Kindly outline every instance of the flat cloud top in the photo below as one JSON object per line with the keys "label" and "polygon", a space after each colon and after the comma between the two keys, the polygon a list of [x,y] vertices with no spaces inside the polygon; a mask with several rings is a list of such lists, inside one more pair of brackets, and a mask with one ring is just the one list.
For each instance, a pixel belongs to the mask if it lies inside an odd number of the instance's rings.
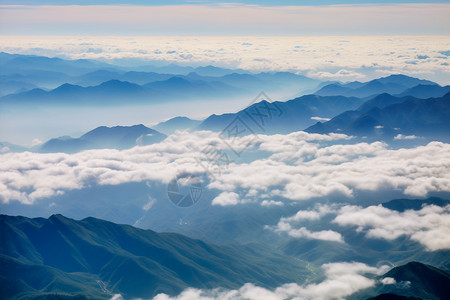
{"label": "flat cloud top", "polygon": [[[445,85],[450,83],[448,58],[449,44],[449,36],[309,36],[297,36],[259,36],[236,37],[230,36],[185,37],[157,36],[127,37],[99,36],[93,37],[11,36],[9,31],[8,36],[2,36],[0,40],[0,51],[11,53],[62,57],[76,59],[139,59],[144,62],[171,62],[187,65],[213,65],[234,68],[240,68],[257,71],[294,71],[320,80],[363,81],[393,74],[402,74],[429,79]],[[419,10],[421,20],[424,12]],[[445,13],[448,8],[438,10]],[[146,14],[145,19],[151,19]],[[351,23],[353,28],[358,27]]]}

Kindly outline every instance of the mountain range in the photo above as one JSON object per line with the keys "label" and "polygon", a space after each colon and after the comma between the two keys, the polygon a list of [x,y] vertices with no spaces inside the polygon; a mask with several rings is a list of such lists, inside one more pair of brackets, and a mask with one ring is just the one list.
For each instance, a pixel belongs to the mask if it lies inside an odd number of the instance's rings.
{"label": "mountain range", "polygon": [[83,134],[80,138],[63,137],[51,139],[40,146],[37,150],[44,153],[57,152],[73,153],[89,149],[111,148],[116,149],[125,149],[133,147],[137,145],[147,145],[160,142],[167,136],[141,124],[140,125],[128,126],[120,126],[110,127],[102,126]]}
{"label": "mountain range", "polygon": [[384,93],[394,94],[392,95],[403,93],[406,91],[419,85],[421,86],[430,85],[439,87],[436,83],[426,80],[422,80],[398,74],[400,75],[393,75],[363,83],[357,81],[344,84],[337,83],[333,83],[320,88],[315,94],[323,96],[331,96],[340,95],[342,96],[364,98]]}
{"label": "mountain range", "polygon": [[[439,98],[419,99],[411,97],[402,98],[394,97],[388,94],[383,94],[376,97],[369,103],[366,103],[357,110],[345,112],[336,116],[329,121],[323,123],[319,122],[304,131],[312,133],[328,133],[333,132],[344,133],[349,135],[366,136],[381,138],[394,138],[397,136],[425,137],[428,139],[448,140],[448,132],[450,132],[450,93]],[[380,107],[376,103],[381,103]]]}
{"label": "mountain range", "polygon": [[[0,97],[8,97],[0,99],[0,103],[10,103],[21,102],[57,105],[100,105],[111,104],[117,102],[128,104],[138,101],[161,100],[206,99],[224,99],[239,95],[249,97],[262,90],[277,94],[294,95],[303,90],[314,89],[320,81],[303,76],[287,72],[270,72],[254,74],[240,69],[234,70],[212,66],[203,66],[194,68],[171,65],[165,67],[149,66],[131,69],[92,60],[68,60],[37,56],[0,53]],[[143,88],[137,92],[138,87]]]}
{"label": "mountain range", "polygon": [[[0,228],[2,236],[0,247],[0,298],[5,299],[21,298],[34,299],[50,298],[65,299],[107,299],[118,293],[127,298],[148,298],[160,293],[175,295],[187,287],[206,288],[237,288],[248,282],[271,288],[286,282],[301,282],[312,275],[306,268],[306,264],[282,255],[241,246],[215,246],[177,234],[155,232],[117,224],[90,217],[79,221],[67,218],[61,215],[53,215],[47,219],[0,215]],[[378,279],[390,278],[397,283],[388,285],[379,283],[375,286],[357,293],[350,299],[368,299],[370,295],[385,294],[374,299],[395,299],[399,296],[413,296],[425,299],[445,299],[449,293],[450,272],[417,262],[411,262],[392,269]]]}
{"label": "mountain range", "polygon": [[284,282],[304,280],[309,273],[302,262],[294,262],[278,254],[235,246],[216,246],[175,234],[138,229],[128,225],[120,225],[94,218],[88,218],[78,221],[59,215],[53,215],[47,219],[41,218],[33,219],[0,215],[0,227],[2,239],[0,246],[0,295],[1,299],[24,298],[31,299],[54,295],[61,299],[76,295],[90,299],[108,299],[114,294],[120,294],[127,298],[150,298],[159,293],[174,295],[188,287],[207,288],[221,287],[228,288],[236,288],[248,282],[270,287],[274,287]]}
{"label": "mountain range", "polygon": [[[393,300],[397,299],[412,300],[424,299],[441,300],[448,299],[448,295],[450,294],[450,272],[446,270],[442,270],[429,265],[413,261],[401,266],[395,267],[380,277],[380,279],[389,279],[393,282],[390,284],[379,284],[369,293],[379,293],[379,296],[370,298],[369,300],[375,299],[380,300]],[[354,296],[361,297],[362,293]]]}

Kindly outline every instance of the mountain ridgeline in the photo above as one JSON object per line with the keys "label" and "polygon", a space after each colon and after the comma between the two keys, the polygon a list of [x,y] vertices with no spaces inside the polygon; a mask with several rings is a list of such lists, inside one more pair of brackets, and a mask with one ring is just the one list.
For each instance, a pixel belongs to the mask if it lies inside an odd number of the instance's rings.
{"label": "mountain ridgeline", "polygon": [[177,234],[165,233],[158,233],[148,230],[138,229],[128,225],[120,225],[94,218],[88,218],[78,221],[59,215],[54,215],[47,219],[41,218],[33,219],[0,215],[0,226],[2,241],[0,245],[0,298],[5,299],[49,296],[57,294],[61,296],[77,295],[88,298],[103,299],[111,298],[112,294],[121,294],[127,298],[150,298],[159,293],[177,294],[187,287],[208,288],[220,287],[229,288],[236,288],[248,282],[269,287],[274,287],[283,283],[304,280],[309,273],[302,262],[294,262],[278,255],[268,252],[252,250],[242,246],[215,246]]}

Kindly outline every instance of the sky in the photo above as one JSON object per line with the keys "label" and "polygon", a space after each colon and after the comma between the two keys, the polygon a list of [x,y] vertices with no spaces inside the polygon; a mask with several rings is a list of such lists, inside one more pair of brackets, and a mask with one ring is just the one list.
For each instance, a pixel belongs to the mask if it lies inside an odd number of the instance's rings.
{"label": "sky", "polygon": [[434,3],[413,1],[406,3],[402,1],[384,1],[369,5],[367,1],[349,1],[345,2],[329,1],[229,1],[222,3],[215,1],[152,1],[150,5],[143,5],[144,1],[133,1],[125,5],[117,1],[94,1],[85,6],[86,1],[0,1],[0,35],[177,35],[189,36],[208,35],[278,35],[295,35],[299,36],[312,35],[446,35],[450,33],[450,4],[448,0]]}

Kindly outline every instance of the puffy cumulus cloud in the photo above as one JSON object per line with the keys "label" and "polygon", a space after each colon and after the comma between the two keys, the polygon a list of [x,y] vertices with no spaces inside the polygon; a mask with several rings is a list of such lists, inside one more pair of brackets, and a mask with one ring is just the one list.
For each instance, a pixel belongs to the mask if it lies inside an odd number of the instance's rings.
{"label": "puffy cumulus cloud", "polygon": [[450,249],[450,205],[443,207],[432,205],[425,205],[419,210],[408,210],[400,212],[386,208],[381,205],[371,206],[364,208],[359,206],[339,204],[331,205],[317,205],[314,209],[308,210],[299,210],[295,215],[288,217],[282,217],[276,226],[266,227],[277,232],[285,232],[295,238],[303,238],[327,240],[332,241],[343,242],[344,238],[340,233],[330,230],[324,230],[316,232],[312,232],[304,226],[300,225],[302,221],[320,221],[325,228],[331,224],[323,222],[322,218],[327,215],[331,215],[334,219],[330,222],[343,226],[354,226],[357,232],[363,232],[367,238],[391,240],[404,236],[425,246],[427,250],[432,251]]}
{"label": "puffy cumulus cloud", "polygon": [[398,134],[393,138],[396,140],[413,140],[419,138],[418,136],[412,135],[408,135]]}
{"label": "puffy cumulus cloud", "polygon": [[382,284],[387,285],[391,285],[396,283],[396,280],[394,278],[390,277],[386,277],[382,279],[381,282]]}
{"label": "puffy cumulus cloud", "polygon": [[279,221],[286,222],[298,222],[304,220],[319,220],[324,216],[331,213],[335,213],[336,211],[335,205],[332,206],[328,205],[318,205],[312,210],[300,210],[294,215],[290,217],[284,217]]}
{"label": "puffy cumulus cloud", "polygon": [[268,206],[266,207],[275,206],[282,206],[285,204],[281,201],[269,200],[264,200],[261,202],[261,206]]}
{"label": "puffy cumulus cloud", "polygon": [[342,235],[336,231],[328,230],[317,231],[315,232],[309,230],[305,227],[303,227],[296,229],[291,228],[290,224],[284,223],[280,223],[282,224],[278,224],[279,230],[277,231],[285,231],[291,236],[295,238],[299,238],[314,239],[328,241],[340,242],[343,243],[344,241]]}
{"label": "puffy cumulus cloud", "polygon": [[235,205],[239,203],[240,202],[238,193],[233,192],[223,192],[220,194],[212,200],[212,205],[227,206],[231,205]]}
{"label": "puffy cumulus cloud", "polygon": [[3,202],[15,200],[30,204],[40,198],[49,197],[63,193],[65,190],[78,189],[93,185],[116,185],[129,182],[140,182],[148,180],[167,182],[180,172],[187,171],[191,173],[201,173],[205,170],[195,161],[199,154],[195,149],[202,149],[210,143],[221,143],[216,133],[208,132],[198,132],[191,134],[183,132],[167,137],[163,142],[149,146],[135,147],[131,149],[122,151],[111,149],[90,150],[74,154],[54,153],[44,154],[27,152],[19,153],[8,153],[0,156],[0,197]]}
{"label": "puffy cumulus cloud", "polygon": [[324,216],[336,212],[335,206],[323,205],[317,205],[315,209],[311,210],[300,210],[294,215],[290,217],[282,217],[276,226],[271,227],[269,226],[265,228],[271,229],[277,232],[286,232],[290,236],[295,238],[318,239],[316,240],[332,241],[337,242],[344,243],[344,239],[342,235],[335,231],[331,230],[311,231],[304,227],[297,228],[299,223],[303,221],[315,221],[319,220]]}
{"label": "puffy cumulus cloud", "polygon": [[450,145],[438,142],[432,142],[425,146],[408,149],[389,150],[385,144],[379,142],[344,145],[321,146],[317,143],[309,143],[294,136],[265,136],[259,148],[274,153],[266,159],[260,159],[253,162],[233,165],[222,173],[216,180],[210,183],[209,187],[225,191],[230,190],[253,190],[252,194],[260,198],[278,196],[293,200],[303,200],[335,194],[352,197],[354,190],[374,191],[381,189],[393,189],[403,191],[404,194],[414,196],[424,196],[433,191],[450,191]]}
{"label": "puffy cumulus cloud", "polygon": [[388,240],[392,240],[401,236],[405,236],[424,245],[429,251],[433,251],[446,249],[450,249],[450,205],[443,207],[432,205],[425,206],[420,210],[408,210],[400,212],[378,205],[365,208],[357,206],[345,206],[340,209],[337,216],[333,221],[342,226],[357,226],[357,231],[364,232],[368,238],[378,238]]}
{"label": "puffy cumulus cloud", "polygon": [[[239,145],[246,144],[249,158],[256,152],[253,160],[240,161],[216,133],[205,131],[191,133],[182,131],[173,134],[160,143],[148,146],[141,146],[122,151],[109,149],[91,150],[73,154],[52,153],[44,154],[26,152],[0,154],[0,195],[2,201],[18,200],[28,204],[39,198],[50,197],[71,189],[79,189],[92,185],[116,185],[128,182],[138,182],[150,180],[167,182],[179,172],[204,173],[211,170],[210,164],[222,163],[213,160],[205,153],[205,149],[213,148],[218,151],[228,151],[229,157],[225,166],[213,165],[212,167],[220,167],[220,173],[214,173],[207,187],[216,189],[220,192],[239,193],[239,201],[235,196],[228,198],[227,205],[283,198],[294,200],[301,200],[337,194],[352,197],[354,190],[374,191],[380,189],[393,189],[403,191],[405,195],[424,196],[433,191],[450,191],[450,145],[438,142],[432,142],[427,145],[409,149],[389,150],[386,144],[378,142],[339,145],[339,140],[346,140],[350,137],[338,134],[322,135],[297,132],[286,135],[260,135],[256,138],[243,137],[233,140]],[[225,203],[222,195],[214,204]]]}
{"label": "puffy cumulus cloud", "polygon": [[224,300],[258,300],[262,299],[269,300],[283,300],[281,299],[304,300],[312,299],[317,300],[344,299],[358,291],[364,289],[374,286],[376,281],[364,275],[367,274],[380,274],[387,271],[388,267],[375,268],[361,263],[354,262],[350,263],[330,263],[322,266],[325,278],[322,282],[305,285],[299,285],[295,283],[286,284],[279,287],[274,290],[271,290],[256,286],[254,284],[248,283],[236,290],[226,290],[222,289],[204,290],[189,288],[177,296],[171,297],[165,294],[158,294],[153,300],[186,300],[190,299],[203,300],[213,300],[217,299]]}

